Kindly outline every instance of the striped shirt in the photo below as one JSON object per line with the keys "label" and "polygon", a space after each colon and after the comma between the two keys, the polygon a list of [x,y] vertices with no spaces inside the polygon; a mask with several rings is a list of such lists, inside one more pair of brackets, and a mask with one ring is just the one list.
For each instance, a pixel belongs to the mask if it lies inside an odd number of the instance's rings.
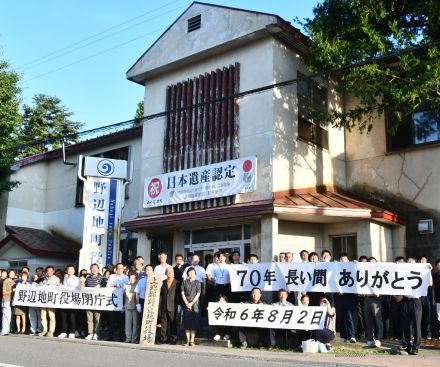
{"label": "striped shirt", "polygon": [[105,285],[105,278],[100,274],[99,274],[95,277],[94,277],[91,275],[90,275],[86,278],[85,285],[87,287],[104,287]]}

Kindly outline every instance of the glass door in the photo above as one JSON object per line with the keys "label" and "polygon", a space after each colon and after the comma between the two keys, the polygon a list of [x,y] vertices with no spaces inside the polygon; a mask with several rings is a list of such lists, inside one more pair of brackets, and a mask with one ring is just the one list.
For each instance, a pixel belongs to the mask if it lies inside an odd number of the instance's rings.
{"label": "glass door", "polygon": [[196,244],[188,246],[186,250],[193,252],[194,254],[199,256],[201,265],[206,267],[205,260],[205,256],[209,254],[213,256],[217,251],[223,251],[226,255],[227,263],[230,263],[228,258],[230,254],[234,251],[239,251],[241,255],[241,259],[244,263],[244,251],[243,253],[244,248],[243,244],[239,242],[235,243],[225,242],[227,243],[212,243]]}

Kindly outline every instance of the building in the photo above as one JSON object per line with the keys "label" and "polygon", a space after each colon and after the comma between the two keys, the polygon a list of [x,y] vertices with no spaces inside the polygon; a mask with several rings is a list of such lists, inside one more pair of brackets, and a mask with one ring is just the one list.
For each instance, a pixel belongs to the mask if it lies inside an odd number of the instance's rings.
{"label": "building", "polygon": [[[301,61],[301,54],[306,50],[306,38],[292,25],[276,15],[202,3],[194,2],[127,71],[127,78],[145,87],[144,115],[160,114],[143,124],[142,158],[140,175],[142,179],[244,157],[257,157],[257,186],[254,192],[200,201],[149,208],[139,203],[139,214],[126,222],[126,228],[138,233],[138,251],[148,260],[155,261],[158,251],[165,250],[170,254],[192,251],[202,256],[220,249],[231,251],[238,248],[244,261],[249,253],[257,253],[262,261],[276,260],[278,252],[307,250],[318,251],[329,248],[336,256],[347,251],[352,259],[361,255],[374,256],[383,261],[392,261],[395,256],[405,254],[405,221],[400,216],[352,190],[358,181],[356,161],[356,140],[369,137],[349,137],[347,132],[320,124],[307,112],[305,105],[310,102],[317,108],[344,109],[344,99],[335,92],[334,86],[316,78],[304,78],[309,74]],[[273,89],[266,86],[298,78],[298,83],[288,83]],[[147,188],[141,184],[139,188],[142,198]]]}
{"label": "building", "polygon": [[[133,182],[126,187],[125,196],[125,206],[122,211],[122,222],[137,215],[138,211],[140,173],[139,160],[141,153],[141,140],[142,128],[138,126],[66,147],[66,162],[64,162],[61,148],[21,159],[14,165],[11,180],[20,182],[20,185],[7,195],[3,195],[2,200],[7,201],[6,220],[6,235],[0,245],[0,266],[15,266],[18,260],[21,267],[27,263],[30,266],[65,265],[72,262],[78,263],[79,249],[81,248],[84,223],[83,182],[78,179],[78,161],[80,155],[133,161]],[[120,243],[123,261],[132,262],[136,254],[137,241],[136,234],[121,228]],[[60,260],[58,250],[67,253]],[[36,235],[39,239],[38,244],[34,240]],[[19,241],[24,236],[27,241]]]}

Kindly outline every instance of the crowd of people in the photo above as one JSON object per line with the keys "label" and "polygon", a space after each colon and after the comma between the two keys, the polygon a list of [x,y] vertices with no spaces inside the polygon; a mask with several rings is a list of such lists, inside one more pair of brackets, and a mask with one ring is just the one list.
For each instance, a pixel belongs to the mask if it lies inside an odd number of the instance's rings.
{"label": "crowd of people", "polygon": [[[399,296],[290,292],[282,288],[276,292],[263,291],[256,287],[250,292],[231,292],[230,264],[240,264],[242,260],[238,250],[228,254],[221,251],[213,255],[205,255],[203,267],[198,255],[189,252],[185,258],[177,253],[174,265],[169,264],[166,252],[159,253],[157,266],[145,265],[142,257],[136,258],[132,268],[120,263],[100,269],[99,264],[92,264],[89,270],[82,269],[77,277],[74,265],[68,265],[64,271],[50,266],[37,268],[34,274],[30,274],[29,267],[24,267],[18,272],[12,269],[1,271],[0,285],[2,310],[1,335],[6,335],[12,332],[50,337],[67,338],[83,337],[88,340],[104,339],[132,343],[139,343],[141,324],[148,278],[159,271],[162,279],[158,317],[157,343],[177,344],[180,334],[184,335],[184,346],[194,346],[197,332],[206,326],[207,307],[209,302],[267,304],[278,306],[326,306],[325,329],[316,331],[298,330],[294,333],[297,345],[306,340],[313,338],[322,343],[328,351],[332,349],[331,343],[338,329],[342,342],[355,343],[364,338],[368,347],[380,347],[383,339],[392,338],[401,342],[401,351],[417,355],[422,338],[430,339],[439,332],[438,307],[440,303],[440,258],[435,263],[427,293],[424,297]],[[18,283],[37,285],[61,285],[72,288],[93,287],[115,287],[124,289],[124,311],[75,310],[16,306],[13,302],[15,288]],[[270,348],[279,347],[277,340],[286,339],[285,331],[260,328],[242,328],[226,326],[211,327],[212,336],[215,341],[232,339],[242,348],[247,348],[249,335],[253,334],[257,346]],[[325,262],[333,260],[330,251],[325,250],[320,254],[303,250],[296,259],[292,252],[280,253],[277,257],[278,262]],[[341,254],[337,261],[377,262],[376,258],[363,256],[358,259],[349,259],[348,254]],[[410,262],[428,263],[427,258],[423,256],[417,259],[397,257],[395,263]],[[246,261],[251,264],[259,263],[258,255],[251,254]]]}

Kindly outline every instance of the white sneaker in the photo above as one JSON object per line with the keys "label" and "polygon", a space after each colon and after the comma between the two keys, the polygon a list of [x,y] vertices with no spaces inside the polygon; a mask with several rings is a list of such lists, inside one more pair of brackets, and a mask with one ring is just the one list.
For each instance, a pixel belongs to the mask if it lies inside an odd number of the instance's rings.
{"label": "white sneaker", "polygon": [[86,338],[84,339],[88,340],[92,340],[93,339],[93,335],[92,334],[88,334]]}
{"label": "white sneaker", "polygon": [[380,348],[381,347],[381,343],[380,340],[375,340],[374,345],[376,346],[374,347]]}
{"label": "white sneaker", "polygon": [[67,336],[67,334],[66,333],[62,333],[58,335],[58,338],[66,338]]}
{"label": "white sneaker", "polygon": [[230,339],[230,335],[229,334],[225,334],[223,338],[223,340],[229,340]]}
{"label": "white sneaker", "polygon": [[367,341],[366,345],[367,347],[371,347],[375,346],[375,342],[373,341]]}
{"label": "white sneaker", "polygon": [[351,342],[349,343],[356,343],[357,342],[355,338],[353,337],[352,338],[351,337],[349,341]]}
{"label": "white sneaker", "polygon": [[76,337],[75,333],[70,333],[68,336],[68,338],[73,339]]}
{"label": "white sneaker", "polygon": [[95,332],[95,334],[93,334],[92,340],[98,340],[98,336]]}
{"label": "white sneaker", "polygon": [[217,335],[214,336],[213,340],[215,341],[219,341],[221,338],[221,336],[217,334]]}

